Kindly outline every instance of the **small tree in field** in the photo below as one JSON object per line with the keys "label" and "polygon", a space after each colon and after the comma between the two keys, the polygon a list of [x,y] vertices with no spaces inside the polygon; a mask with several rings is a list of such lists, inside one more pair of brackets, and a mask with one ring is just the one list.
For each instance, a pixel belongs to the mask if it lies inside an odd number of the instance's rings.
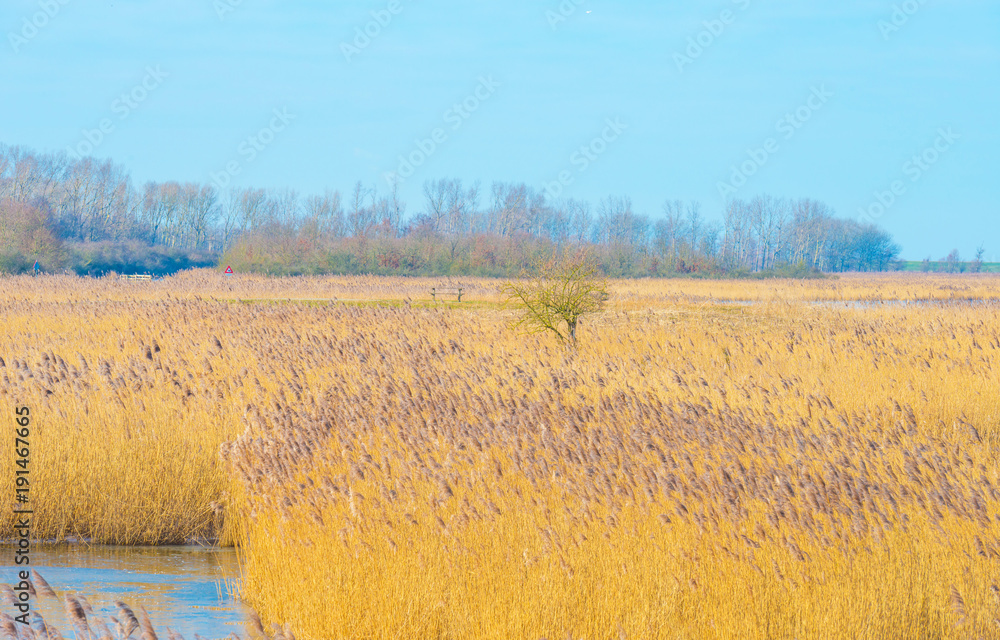
{"label": "small tree in field", "polygon": [[976,256],[974,260],[970,263],[969,268],[971,272],[976,273],[981,273],[983,269],[983,260],[985,253],[985,249],[983,245],[980,245],[976,252]]}
{"label": "small tree in field", "polygon": [[537,266],[533,277],[505,283],[501,288],[501,293],[520,310],[520,315],[513,325],[530,333],[552,332],[564,343],[575,344],[578,324],[583,315],[600,311],[608,298],[607,282],[594,262],[582,256],[566,259],[553,259]]}

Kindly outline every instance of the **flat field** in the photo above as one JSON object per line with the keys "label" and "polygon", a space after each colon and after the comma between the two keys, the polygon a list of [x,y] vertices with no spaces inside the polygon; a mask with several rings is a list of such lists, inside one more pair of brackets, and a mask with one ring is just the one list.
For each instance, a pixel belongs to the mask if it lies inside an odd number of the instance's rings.
{"label": "flat field", "polygon": [[[301,638],[965,638],[1000,636],[1000,276],[924,274],[856,275],[809,281],[642,280],[613,282],[607,311],[583,320],[578,348],[566,349],[550,336],[515,334],[494,280],[460,279],[468,303],[431,303],[429,292],[440,280],[377,278],[234,278],[201,271],[147,283],[53,277],[0,278],[0,403],[13,425],[14,407],[28,406],[33,415],[31,492],[38,536],[47,539],[82,538],[98,543],[149,544],[212,540],[241,545],[244,596],[268,623],[287,623]],[[0,492],[14,496],[14,452],[1,452]],[[0,511],[0,536],[13,538],[11,508]]]}

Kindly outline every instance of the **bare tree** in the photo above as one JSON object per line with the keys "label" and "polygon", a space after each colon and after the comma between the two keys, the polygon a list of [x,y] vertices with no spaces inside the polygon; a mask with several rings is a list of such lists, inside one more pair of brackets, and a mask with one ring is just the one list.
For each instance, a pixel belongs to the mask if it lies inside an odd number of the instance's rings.
{"label": "bare tree", "polygon": [[[225,200],[221,208],[222,233],[221,242],[221,248],[222,252],[227,252],[231,241],[237,233],[241,222],[241,190],[234,187],[227,192]],[[150,185],[146,185],[148,190]]]}
{"label": "bare tree", "polygon": [[984,245],[980,245],[977,249],[974,260],[969,265],[969,270],[973,273],[980,273],[983,269],[985,250]]}
{"label": "bare tree", "polygon": [[627,197],[617,197],[611,196],[601,201],[598,208],[598,232],[602,242],[611,246],[621,248],[645,245],[649,226],[648,218],[633,212],[631,199]]}
{"label": "bare tree", "polygon": [[[411,253],[409,264],[441,264],[467,257],[480,261],[491,270],[517,269],[550,242],[563,250],[595,244],[608,273],[630,275],[682,270],[683,263],[735,270],[769,270],[793,263],[827,271],[888,269],[900,251],[889,235],[878,227],[836,217],[824,203],[806,199],[791,203],[765,195],[729,202],[723,211],[722,224],[705,219],[697,202],[668,201],[654,226],[646,216],[636,213],[627,196],[601,200],[594,216],[587,201],[547,202],[543,194],[520,183],[494,182],[484,195],[477,184],[469,186],[454,178],[424,183],[425,207],[408,221],[397,185],[385,194],[358,181],[344,205],[337,191],[302,199],[293,190],[232,189],[223,196],[202,183],[151,182],[136,191],[127,170],[109,161],[89,157],[73,160],[65,153],[47,154],[0,144],[0,199],[28,204],[40,211],[56,239],[81,242],[138,240],[185,249],[229,249],[234,239],[244,233],[255,243],[273,243],[293,260],[301,247],[341,252],[345,246],[335,240],[349,236],[373,240],[374,252],[366,242],[351,243],[360,261],[379,255],[389,265],[400,263],[401,253]],[[968,266],[957,257],[943,260],[949,268],[982,270],[982,249]],[[377,242],[410,234],[419,247],[416,251],[405,242]]]}
{"label": "bare tree", "polygon": [[725,235],[724,246],[725,258],[730,269],[741,269],[750,267],[750,257],[754,251],[754,243],[750,229],[749,208],[746,202],[741,200],[733,200],[727,203],[724,215]]}
{"label": "bare tree", "polygon": [[959,252],[957,249],[953,249],[944,259],[945,269],[948,273],[956,273],[962,270],[963,268],[961,257]]}
{"label": "bare tree", "polygon": [[399,193],[399,183],[394,182],[388,200],[388,206],[382,223],[388,230],[392,237],[398,237],[401,231],[406,210],[406,205],[402,200]]}
{"label": "bare tree", "polygon": [[306,199],[304,207],[304,220],[303,225],[304,233],[316,243],[322,240],[340,238],[346,234],[345,218],[341,203],[341,197],[338,191],[327,190],[323,196],[312,196]]}
{"label": "bare tree", "polygon": [[783,233],[788,215],[788,208],[786,202],[774,198],[768,195],[761,195],[752,199],[749,204],[749,219],[752,231],[756,237],[757,252],[754,269],[760,271],[773,268],[777,262],[776,257],[782,249],[784,238]]}
{"label": "bare tree", "polygon": [[254,232],[261,228],[267,222],[269,198],[267,191],[263,189],[244,188],[238,191],[238,209],[239,233]]}
{"label": "bare tree", "polygon": [[539,236],[548,238],[555,244],[560,247],[570,240],[571,230],[571,216],[566,202],[559,202],[547,207],[547,214],[544,221]]}
{"label": "bare tree", "polygon": [[447,204],[450,181],[442,179],[440,180],[428,180],[424,182],[423,189],[425,200],[425,214],[428,218],[434,231],[440,232],[444,226],[447,213]]}
{"label": "bare tree", "polygon": [[685,217],[683,204],[680,200],[668,201],[663,204],[663,217],[654,224],[654,235],[657,247],[665,259],[670,270],[674,270],[680,258],[682,240],[687,234],[685,228]]}
{"label": "bare tree", "polygon": [[196,190],[191,205],[191,216],[192,248],[211,248],[209,240],[210,230],[215,224],[219,215],[218,200],[218,194],[214,187],[206,185],[193,185]]}
{"label": "bare tree", "polygon": [[491,191],[492,201],[489,213],[490,222],[489,227],[490,232],[501,237],[509,237],[516,232],[524,229],[528,221],[528,212],[530,200],[530,192],[526,185],[500,182],[494,182]]}
{"label": "bare tree", "polygon": [[360,238],[368,237],[376,225],[375,214],[375,200],[377,194],[374,188],[365,187],[361,181],[357,181],[351,195],[350,208],[348,215],[348,223],[351,235]]}
{"label": "bare tree", "polygon": [[472,222],[478,205],[479,191],[479,184],[475,183],[468,189],[464,188],[461,180],[453,180],[449,186],[447,193],[447,214],[444,232],[450,235],[466,234],[470,231]]}
{"label": "bare tree", "polygon": [[575,242],[579,244],[589,241],[593,224],[593,218],[590,209],[590,204],[586,202],[570,199],[567,204],[567,208],[570,218],[570,224]]}

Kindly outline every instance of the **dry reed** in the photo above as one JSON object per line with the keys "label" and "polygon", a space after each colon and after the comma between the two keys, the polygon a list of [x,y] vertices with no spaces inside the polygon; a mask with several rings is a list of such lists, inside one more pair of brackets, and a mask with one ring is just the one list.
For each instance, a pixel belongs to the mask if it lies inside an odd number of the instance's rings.
{"label": "dry reed", "polygon": [[[608,312],[585,322],[578,350],[567,352],[549,338],[512,335],[500,305],[454,310],[405,304],[426,297],[431,282],[369,278],[227,279],[201,272],[144,285],[54,278],[5,280],[0,297],[0,394],[6,405],[27,404],[37,417],[32,496],[43,537],[80,536],[108,542],[166,542],[223,536],[242,542],[244,594],[269,622],[305,638],[548,638],[994,637],[1000,620],[998,589],[1000,473],[995,462],[1000,438],[1000,338],[995,277],[877,275],[805,282],[651,281],[617,282]],[[249,305],[222,301],[253,298],[396,300],[399,306]],[[478,299],[496,303],[495,282],[462,282]],[[856,300],[864,305],[808,304]],[[141,628],[134,615],[120,624]]]}

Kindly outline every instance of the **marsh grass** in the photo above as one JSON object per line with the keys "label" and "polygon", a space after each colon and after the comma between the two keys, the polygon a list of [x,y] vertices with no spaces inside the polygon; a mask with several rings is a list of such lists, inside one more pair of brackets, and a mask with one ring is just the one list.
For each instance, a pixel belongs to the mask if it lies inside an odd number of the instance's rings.
{"label": "marsh grass", "polygon": [[[243,593],[269,625],[290,623],[300,638],[664,638],[994,637],[1000,628],[997,446],[1000,442],[1000,324],[995,303],[961,304],[996,297],[997,276],[846,276],[835,281],[613,281],[608,309],[581,324],[579,348],[569,353],[550,338],[511,334],[493,281],[463,282],[481,307],[409,305],[430,282],[380,278],[233,279],[197,272],[143,286],[63,278],[9,278],[0,286],[0,395],[4,405],[32,407],[33,495],[39,537],[150,544],[217,538],[242,543]],[[235,304],[218,300],[230,299],[338,297],[373,301],[371,305]],[[821,301],[944,300],[948,305],[845,307],[802,304]],[[1,535],[13,533],[9,509],[0,512]],[[0,490],[12,496],[11,474],[2,474]],[[757,301],[751,306],[720,304],[731,299]],[[0,461],[12,469],[9,448]]]}
{"label": "marsh grass", "polygon": [[290,621],[303,637],[611,638],[700,637],[968,637],[995,633],[1000,610],[992,597],[998,559],[997,395],[998,324],[991,309],[976,307],[847,310],[771,304],[752,308],[686,308],[675,314],[609,314],[586,328],[579,351],[569,354],[545,339],[510,339],[499,320],[399,310],[362,310],[330,317],[336,368],[293,401],[254,411],[248,431],[223,452],[244,483],[245,594],[268,620]]}

